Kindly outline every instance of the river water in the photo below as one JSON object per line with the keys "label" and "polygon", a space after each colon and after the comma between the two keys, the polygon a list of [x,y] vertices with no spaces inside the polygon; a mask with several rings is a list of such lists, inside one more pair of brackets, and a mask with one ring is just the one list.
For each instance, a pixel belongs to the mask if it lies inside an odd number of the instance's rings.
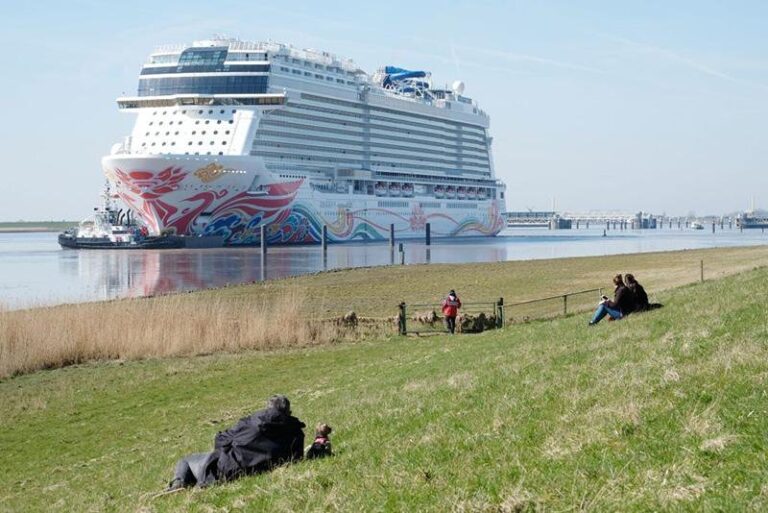
{"label": "river water", "polygon": [[[260,248],[232,248],[185,250],[64,250],[59,248],[56,233],[0,233],[0,308],[14,308],[152,295],[272,279],[321,271],[327,269],[385,265],[400,262],[400,253],[390,251],[388,243],[349,243],[329,245],[325,259],[319,246],[270,247],[266,261],[262,266]],[[710,230],[698,231],[671,229],[635,231],[609,231],[604,238],[602,228],[551,231],[544,229],[521,228],[505,230],[499,237],[457,240],[434,240],[428,250],[423,242],[404,242],[405,263],[440,263],[485,262],[600,255],[687,249],[768,244],[768,235],[759,230]]]}

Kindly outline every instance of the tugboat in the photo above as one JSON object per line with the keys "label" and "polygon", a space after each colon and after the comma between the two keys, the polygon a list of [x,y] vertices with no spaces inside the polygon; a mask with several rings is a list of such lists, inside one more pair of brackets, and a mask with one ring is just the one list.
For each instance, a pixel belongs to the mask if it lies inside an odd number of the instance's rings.
{"label": "tugboat", "polygon": [[58,242],[62,248],[79,249],[155,249],[178,248],[184,247],[184,238],[170,235],[151,236],[146,227],[137,224],[128,211],[124,212],[115,208],[108,183],[102,196],[104,201],[101,207],[95,208],[94,214],[80,222],[78,226],[65,231],[58,236]]}

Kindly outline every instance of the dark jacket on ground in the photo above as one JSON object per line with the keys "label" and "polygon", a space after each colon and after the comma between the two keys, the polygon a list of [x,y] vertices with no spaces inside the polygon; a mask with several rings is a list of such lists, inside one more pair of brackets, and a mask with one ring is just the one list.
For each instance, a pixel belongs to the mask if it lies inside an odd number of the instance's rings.
{"label": "dark jacket on ground", "polygon": [[649,309],[649,303],[647,294],[643,287],[639,283],[635,283],[627,286],[633,293],[635,298],[635,311],[641,311]]}
{"label": "dark jacket on ground", "polygon": [[634,311],[635,305],[635,297],[631,290],[624,285],[618,285],[615,290],[613,301],[609,301],[607,306],[619,309],[624,316]]}
{"label": "dark jacket on ground", "polygon": [[256,412],[250,416],[243,418],[232,428],[218,433],[215,438],[215,448],[208,461],[203,484],[210,484],[217,480],[226,481],[235,479],[241,476],[264,471],[283,463],[293,460],[298,460],[303,457],[304,437],[303,429],[306,425],[295,417],[283,414],[274,409],[264,409]]}

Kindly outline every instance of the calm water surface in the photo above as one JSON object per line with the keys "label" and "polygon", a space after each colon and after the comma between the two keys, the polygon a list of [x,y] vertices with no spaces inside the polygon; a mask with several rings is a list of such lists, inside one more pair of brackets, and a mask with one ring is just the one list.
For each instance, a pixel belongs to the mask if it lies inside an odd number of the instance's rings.
{"label": "calm water surface", "polygon": [[[266,263],[262,266],[259,247],[188,250],[109,250],[85,251],[59,249],[56,233],[0,234],[0,305],[8,308],[153,295],[175,291],[191,290],[284,277],[338,268],[385,265],[399,260],[399,254],[391,254],[388,243],[350,243],[330,245],[325,260],[319,246],[279,247],[270,248]],[[437,263],[486,262],[613,254],[765,244],[768,236],[759,230],[698,231],[684,230],[611,231],[604,238],[602,229],[553,231],[531,228],[507,230],[498,237],[455,241],[434,241],[428,252],[423,242],[405,242],[405,264],[432,262]]]}

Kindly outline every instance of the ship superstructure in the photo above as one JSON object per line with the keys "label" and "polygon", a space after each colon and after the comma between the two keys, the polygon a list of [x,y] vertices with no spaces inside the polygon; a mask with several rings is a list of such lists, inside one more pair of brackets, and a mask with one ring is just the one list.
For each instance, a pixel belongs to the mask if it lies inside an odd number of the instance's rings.
{"label": "ship superstructure", "polygon": [[225,236],[228,244],[258,243],[261,224],[266,224],[269,243],[297,243],[318,241],[325,225],[331,241],[382,239],[388,237],[392,223],[399,238],[423,237],[428,221],[433,236],[495,235],[503,228],[504,186],[494,175],[488,117],[473,100],[463,95],[464,85],[458,81],[450,88],[433,88],[429,73],[387,66],[370,76],[350,62],[325,52],[299,50],[288,45],[219,39],[157,49],[142,67],[136,96],[117,98],[119,110],[137,115],[132,133],[102,161],[104,171],[123,201],[155,232]]}

